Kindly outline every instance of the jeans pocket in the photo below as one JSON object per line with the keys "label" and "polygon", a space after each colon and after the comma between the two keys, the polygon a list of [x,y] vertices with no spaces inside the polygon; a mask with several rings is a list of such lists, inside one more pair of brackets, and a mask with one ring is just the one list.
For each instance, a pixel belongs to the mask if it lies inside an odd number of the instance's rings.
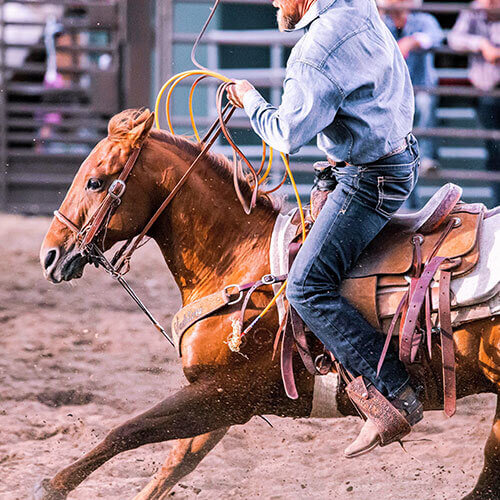
{"label": "jeans pocket", "polygon": [[415,180],[415,171],[413,168],[410,173],[404,176],[388,175],[381,175],[377,177],[378,199],[376,210],[377,212],[386,217],[391,217],[403,204],[409,196],[414,186]]}

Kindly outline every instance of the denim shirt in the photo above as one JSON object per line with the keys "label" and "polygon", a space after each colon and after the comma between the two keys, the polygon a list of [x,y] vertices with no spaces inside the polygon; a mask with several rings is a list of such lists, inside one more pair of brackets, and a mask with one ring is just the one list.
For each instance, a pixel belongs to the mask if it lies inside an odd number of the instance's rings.
{"label": "denim shirt", "polygon": [[257,90],[249,90],[243,97],[244,108],[256,133],[273,148],[284,153],[294,153],[316,136],[318,148],[333,160],[358,165],[372,162],[401,146],[412,127],[414,107],[413,91],[407,67],[394,38],[380,18],[374,0],[316,0],[294,29],[307,29],[292,51],[287,64],[281,105],[277,108],[266,101]]}
{"label": "denim shirt", "polygon": [[418,86],[434,86],[437,82],[437,74],[434,65],[434,55],[428,49],[439,46],[444,38],[444,34],[436,18],[430,14],[426,13],[409,13],[407,19],[406,23],[402,30],[398,31],[391,17],[385,15],[383,19],[396,40],[409,36],[413,36],[418,39],[423,50],[419,50],[411,51],[406,61],[408,66],[413,85]]}

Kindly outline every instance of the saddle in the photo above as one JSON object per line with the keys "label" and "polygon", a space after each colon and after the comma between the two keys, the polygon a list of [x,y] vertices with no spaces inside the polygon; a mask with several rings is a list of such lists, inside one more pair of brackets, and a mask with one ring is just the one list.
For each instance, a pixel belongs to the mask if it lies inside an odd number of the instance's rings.
{"label": "saddle", "polygon": [[[441,338],[445,414],[454,415],[456,405],[455,360],[451,314],[450,286],[451,279],[468,273],[476,266],[479,257],[478,232],[487,207],[481,204],[465,204],[460,201],[462,188],[450,183],[441,188],[420,211],[408,214],[396,214],[362,254],[343,282],[341,290],[342,295],[354,305],[376,329],[386,331],[387,337],[378,368],[380,372],[392,336],[399,324],[400,359],[407,364],[415,362],[420,345],[426,344],[428,357],[432,357],[431,346],[432,335],[438,333]],[[316,215],[320,212],[330,186],[324,181],[317,184],[311,195],[310,213]],[[305,335],[301,331],[298,335],[297,318],[292,314],[291,337],[295,338],[296,348],[303,360],[310,356],[304,343]],[[282,366],[285,388],[290,397],[294,396],[293,378],[285,371],[289,363],[282,350]],[[311,361],[304,363],[310,372],[323,373],[329,370],[325,357],[319,356],[311,369]],[[396,287],[400,293],[378,294],[382,288]],[[286,329],[282,347],[288,348]],[[431,284],[439,283],[438,289]],[[300,238],[298,230],[296,239]],[[392,317],[390,322],[385,320]]]}
{"label": "saddle", "polygon": [[[399,325],[400,358],[405,364],[413,363],[418,355],[432,357],[432,335],[439,334],[441,341],[445,413],[450,416],[454,415],[456,402],[455,364],[450,293],[451,278],[460,277],[472,271],[479,260],[479,245],[478,232],[486,211],[483,204],[467,204],[460,202],[461,188],[453,184],[447,184],[440,189],[419,212],[411,214],[396,214],[362,254],[342,284],[341,294],[354,305],[376,329],[382,330],[388,334],[378,368],[379,372],[392,337]],[[230,349],[238,352],[243,338],[255,325],[261,314],[244,329],[245,310],[253,292],[263,286],[280,286],[288,275],[276,273],[263,276],[258,281],[237,285],[228,285],[224,289],[190,303],[177,312],[172,321],[172,333],[179,352],[183,335],[194,324],[224,308],[242,302],[239,318],[233,322],[233,331],[227,342]],[[293,374],[293,353],[298,352],[307,370],[314,375],[323,375],[329,372],[334,361],[332,354],[325,351],[314,359],[309,348],[305,325],[292,307],[284,308],[283,297],[277,302],[280,313],[280,326],[275,338],[274,351],[275,355],[281,340],[281,368],[284,387],[288,396],[294,399],[298,397]],[[328,180],[316,183],[311,195],[311,206],[307,212],[306,226],[309,230],[332,188]],[[285,249],[289,242],[289,266],[300,246],[302,233],[297,212],[291,219],[283,217],[292,231],[286,243],[278,243],[277,249]],[[349,376],[337,362],[337,369],[347,380]],[[421,345],[426,345],[428,351],[419,350]],[[388,289],[391,293],[378,293]]]}

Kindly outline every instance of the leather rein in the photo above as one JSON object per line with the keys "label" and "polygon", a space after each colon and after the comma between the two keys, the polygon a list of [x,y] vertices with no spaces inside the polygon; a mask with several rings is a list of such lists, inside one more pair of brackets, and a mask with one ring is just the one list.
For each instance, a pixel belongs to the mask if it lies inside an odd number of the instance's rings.
{"label": "leather rein", "polygon": [[[59,210],[54,211],[54,216],[72,232],[76,235],[76,243],[80,253],[88,258],[89,263],[103,267],[105,271],[118,281],[164,337],[174,346],[174,341],[137,296],[123,276],[129,271],[132,254],[140,247],[143,240],[152,227],[185,183],[190,175],[206,155],[222,132],[226,137],[235,151],[235,160],[234,164],[235,178],[234,182],[237,195],[247,214],[255,204],[257,196],[258,184],[254,170],[239,149],[232,140],[227,129],[227,123],[236,108],[228,103],[222,110],[222,95],[228,84],[222,84],[218,91],[218,117],[202,140],[203,147],[198,155],[135,239],[130,237],[115,253],[110,262],[104,254],[104,243],[110,219],[120,204],[126,189],[126,183],[140,155],[144,142],[132,152],[118,178],[112,181],[103,200],[87,222],[80,228]],[[240,156],[250,167],[255,183],[250,204],[246,205],[240,192],[237,180],[236,155]],[[234,304],[242,300],[244,291],[251,289],[247,297],[259,286],[271,284],[277,281],[283,281],[285,277],[273,277],[272,281],[266,276],[262,280],[243,285],[230,285],[223,290],[227,298],[226,304]],[[232,294],[228,294],[228,289],[236,290],[237,297],[234,301]],[[246,300],[242,309],[243,316],[248,300]]]}

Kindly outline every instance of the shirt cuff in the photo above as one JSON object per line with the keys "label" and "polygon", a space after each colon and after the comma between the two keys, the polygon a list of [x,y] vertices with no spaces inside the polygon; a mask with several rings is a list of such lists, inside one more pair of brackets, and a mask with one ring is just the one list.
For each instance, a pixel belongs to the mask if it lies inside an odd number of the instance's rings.
{"label": "shirt cuff", "polygon": [[431,36],[430,36],[426,33],[422,32],[418,32],[411,35],[416,39],[420,46],[422,50],[427,50],[431,48],[433,43],[432,40]]}
{"label": "shirt cuff", "polygon": [[254,113],[254,111],[263,105],[267,105],[267,102],[256,89],[251,89],[245,93],[242,100],[244,106],[244,110],[250,118]]}

